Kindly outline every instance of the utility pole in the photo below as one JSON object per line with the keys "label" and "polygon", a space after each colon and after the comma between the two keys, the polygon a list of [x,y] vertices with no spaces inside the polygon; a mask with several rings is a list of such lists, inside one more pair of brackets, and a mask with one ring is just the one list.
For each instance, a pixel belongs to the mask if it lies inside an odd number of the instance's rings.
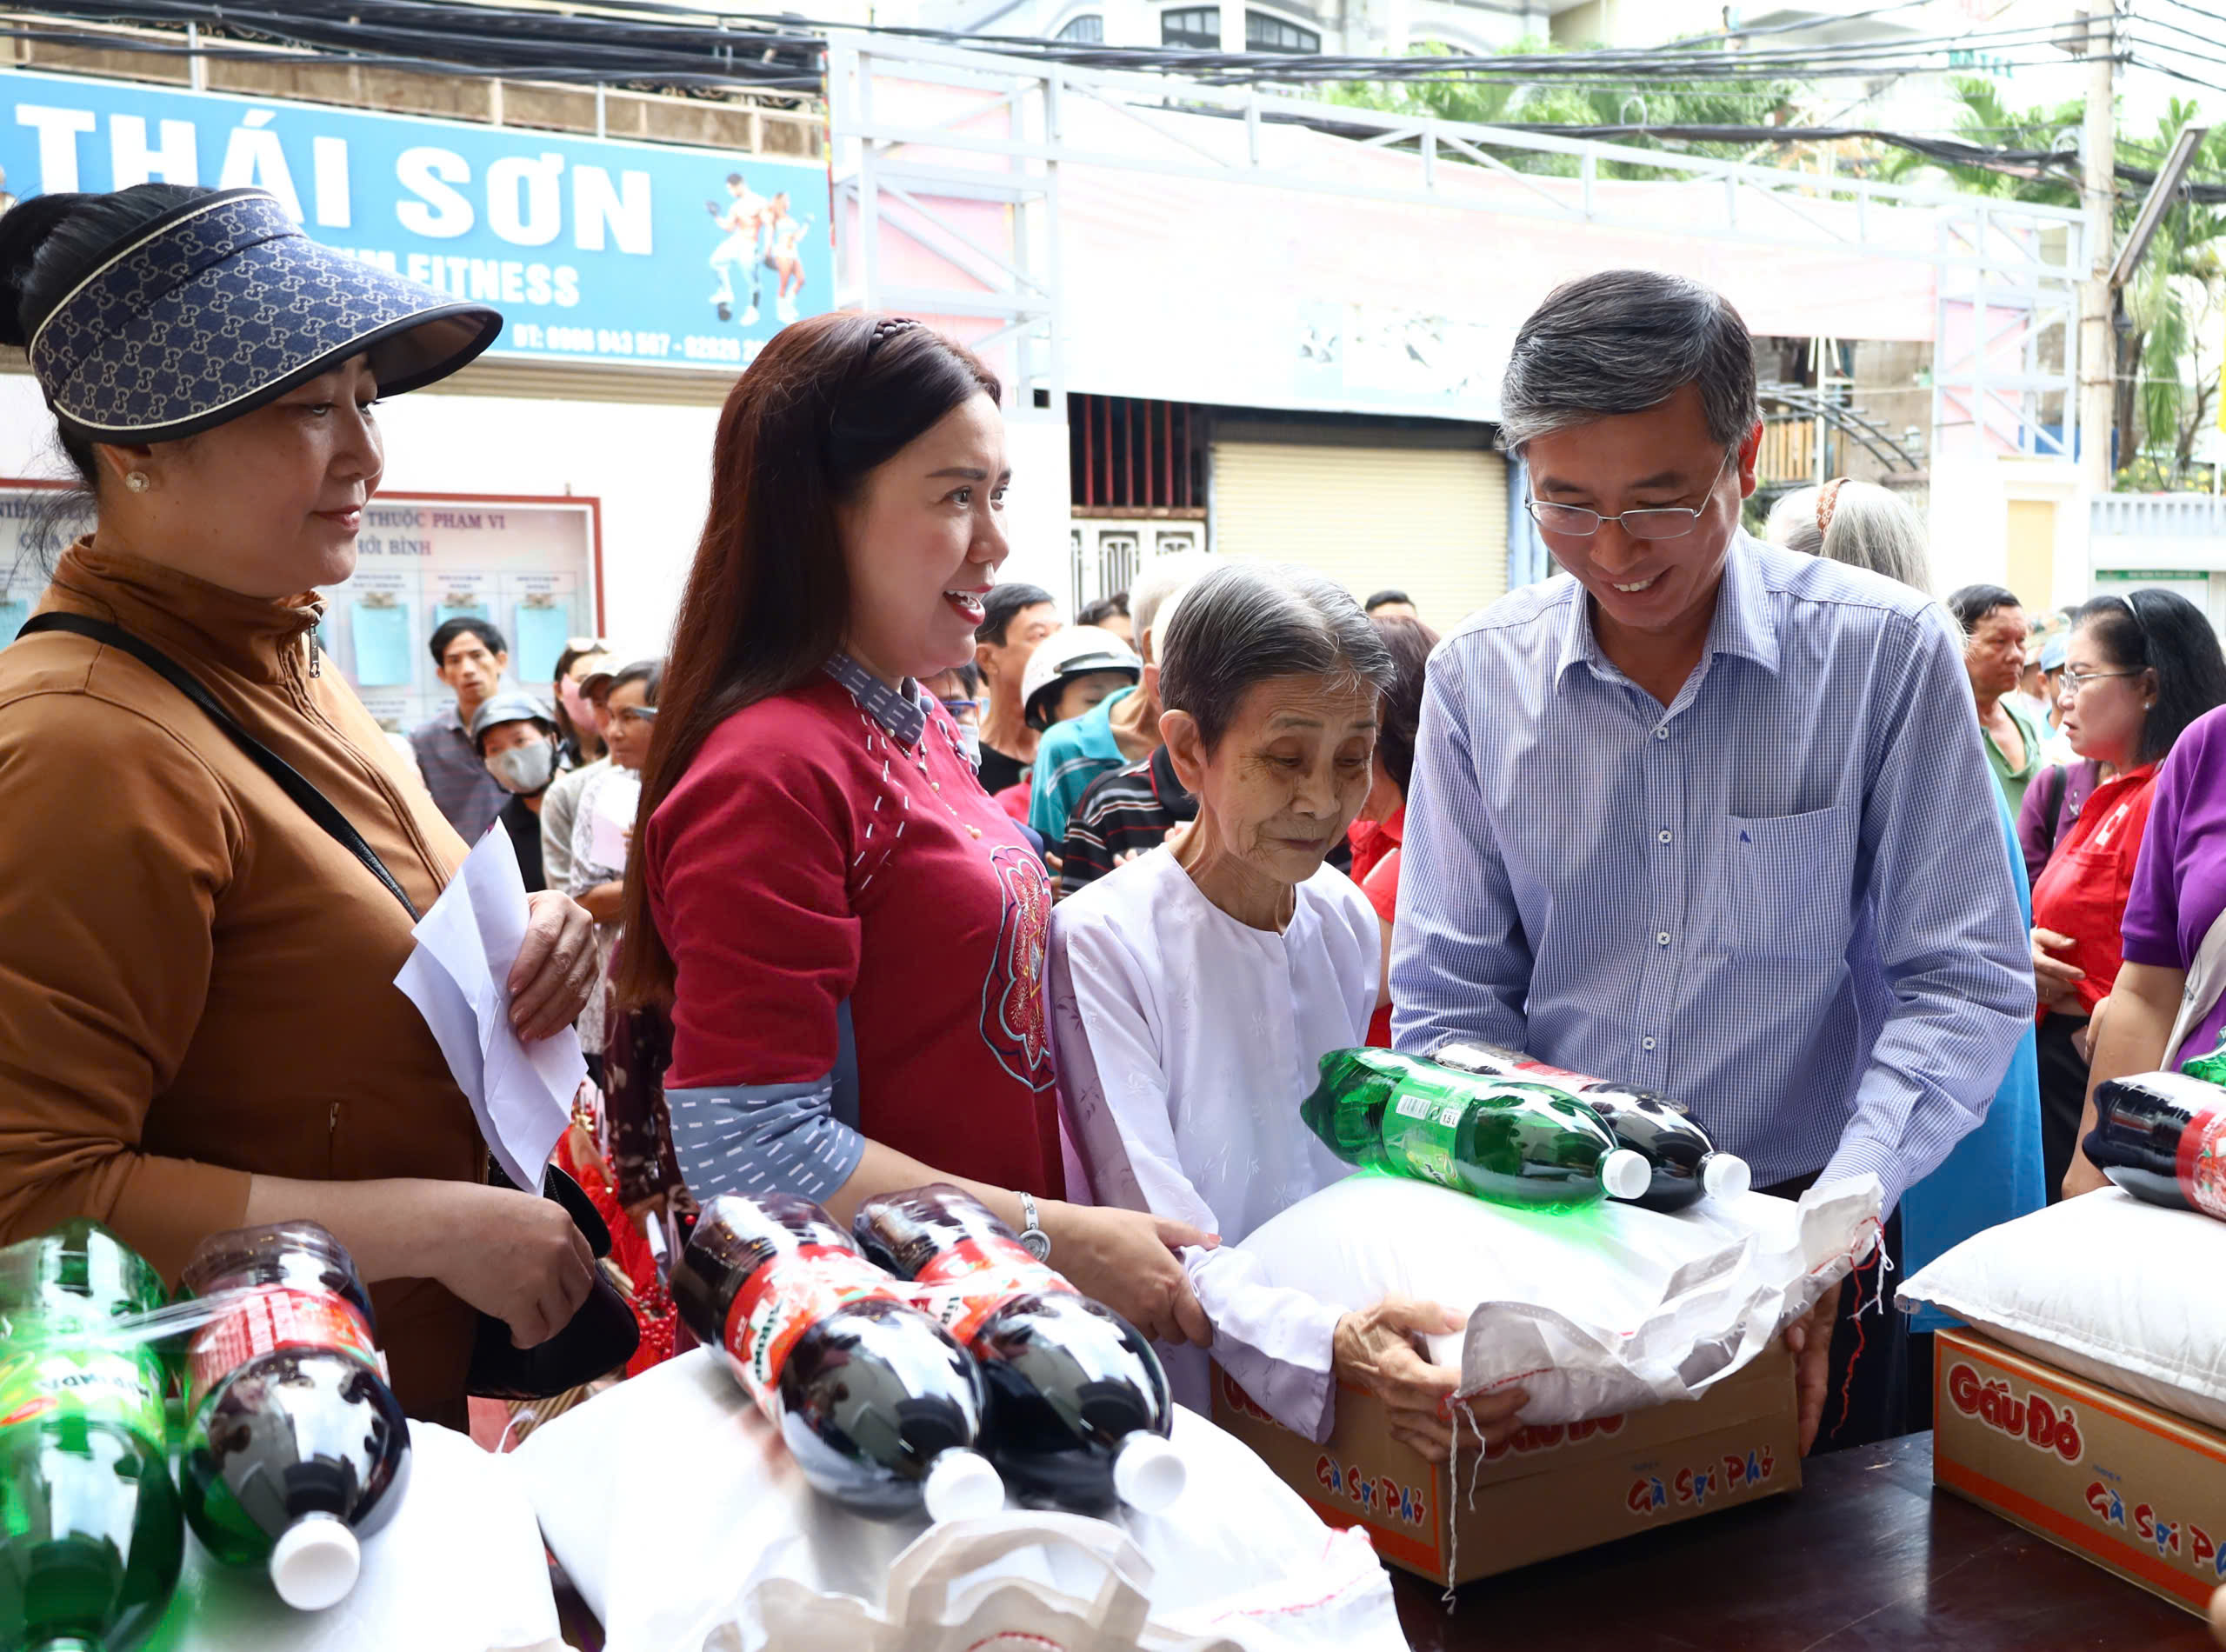
{"label": "utility pole", "polygon": [[2112,476],[2112,440],[2116,401],[2113,288],[2109,278],[2116,256],[2114,215],[2115,189],[2114,28],[2115,0],[2092,0],[2085,13],[2089,73],[2084,126],[2083,204],[2087,218],[2089,276],[2081,286],[2078,361],[2081,476],[2095,496],[2109,492]]}

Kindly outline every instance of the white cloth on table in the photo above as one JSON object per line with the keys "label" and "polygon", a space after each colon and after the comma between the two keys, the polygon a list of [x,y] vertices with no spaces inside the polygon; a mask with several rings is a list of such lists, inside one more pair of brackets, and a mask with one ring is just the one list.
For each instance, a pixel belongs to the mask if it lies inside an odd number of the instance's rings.
{"label": "white cloth on table", "polygon": [[[1050,964],[1053,1029],[1066,1120],[1098,1201],[1189,1222],[1234,1244],[1270,1218],[1350,1172],[1301,1122],[1299,1104],[1316,1085],[1323,1054],[1364,1043],[1379,989],[1382,936],[1375,910],[1348,877],[1327,866],[1297,889],[1294,917],[1281,934],[1250,928],[1213,905],[1164,846],[1097,880],[1054,909]],[[1216,1327],[1212,1355],[1281,1421],[1318,1439],[1326,1436],[1331,1403],[1330,1338],[1338,1311],[1299,1292],[1265,1286],[1253,1258],[1232,1250],[1189,1250],[1183,1258],[1202,1304]],[[1201,1349],[1161,1349],[1179,1400],[1204,1409],[1207,1366]]]}

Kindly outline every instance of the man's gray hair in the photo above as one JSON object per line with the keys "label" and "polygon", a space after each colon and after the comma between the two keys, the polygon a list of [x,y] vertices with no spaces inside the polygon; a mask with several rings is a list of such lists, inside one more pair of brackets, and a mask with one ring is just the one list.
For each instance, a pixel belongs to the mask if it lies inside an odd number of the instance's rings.
{"label": "man's gray hair", "polygon": [[1160,658],[1162,703],[1168,709],[1186,712],[1197,723],[1206,750],[1216,749],[1250,689],[1273,678],[1299,676],[1371,688],[1380,693],[1390,687],[1396,675],[1394,660],[1374,624],[1346,589],[1311,570],[1282,564],[1225,563],[1185,590],[1163,633]]}
{"label": "man's gray hair", "polygon": [[1614,270],[1581,278],[1557,287],[1522,325],[1503,378],[1500,421],[1503,445],[1512,453],[1538,436],[1658,406],[1687,383],[1698,386],[1710,437],[1727,447],[1743,439],[1760,419],[1752,340],[1740,315],[1719,293],[1689,278],[1648,270]]}
{"label": "man's gray hair", "polygon": [[1169,600],[1210,571],[1216,563],[1203,552],[1191,551],[1160,556],[1146,563],[1130,586],[1129,599],[1134,643],[1140,656],[1149,661],[1156,657],[1151,648],[1151,634]]}
{"label": "man's gray hair", "polygon": [[1764,536],[1785,549],[1869,570],[1929,596],[1933,591],[1926,530],[1915,511],[1903,498],[1874,483],[1848,479],[1837,486],[1826,531],[1816,525],[1822,488],[1811,485],[1784,496],[1771,508]]}

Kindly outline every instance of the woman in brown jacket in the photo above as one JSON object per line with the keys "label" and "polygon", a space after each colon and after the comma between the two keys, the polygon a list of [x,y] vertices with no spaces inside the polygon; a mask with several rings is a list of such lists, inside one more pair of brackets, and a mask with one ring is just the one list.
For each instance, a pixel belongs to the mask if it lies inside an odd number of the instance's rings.
{"label": "woman in brown jacket", "polygon": [[[130,653],[75,633],[39,632],[0,653],[0,1243],[81,1214],[103,1219],[172,1279],[203,1236],[248,1223],[310,1217],[337,1234],[370,1282],[397,1391],[414,1415],[459,1418],[477,1309],[500,1317],[526,1347],[559,1329],[590,1289],[592,1258],[555,1203],[483,1184],[485,1154],[470,1109],[417,1011],[393,983],[414,943],[405,905],[175,685]],[[337,805],[419,911],[430,906],[466,851],[349,688],[318,656],[317,587],[345,580],[383,463],[372,401],[444,377],[492,342],[501,317],[314,245],[262,192],[146,185],[113,194],[34,197],[0,217],[0,343],[26,346],[65,450],[95,496],[97,526],[61,557],[40,612],[104,620],[183,665],[236,721]],[[520,1033],[546,1037],[576,1016],[592,977],[589,920],[565,896],[534,896],[532,929],[510,982]]]}

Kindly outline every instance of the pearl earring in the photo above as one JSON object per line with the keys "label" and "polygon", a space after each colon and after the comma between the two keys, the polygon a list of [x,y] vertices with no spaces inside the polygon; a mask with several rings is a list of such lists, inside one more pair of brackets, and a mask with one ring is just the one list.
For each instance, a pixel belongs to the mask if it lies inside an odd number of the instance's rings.
{"label": "pearl earring", "polygon": [[145,473],[136,470],[127,473],[124,480],[127,490],[136,493],[144,493],[150,490],[151,483]]}

